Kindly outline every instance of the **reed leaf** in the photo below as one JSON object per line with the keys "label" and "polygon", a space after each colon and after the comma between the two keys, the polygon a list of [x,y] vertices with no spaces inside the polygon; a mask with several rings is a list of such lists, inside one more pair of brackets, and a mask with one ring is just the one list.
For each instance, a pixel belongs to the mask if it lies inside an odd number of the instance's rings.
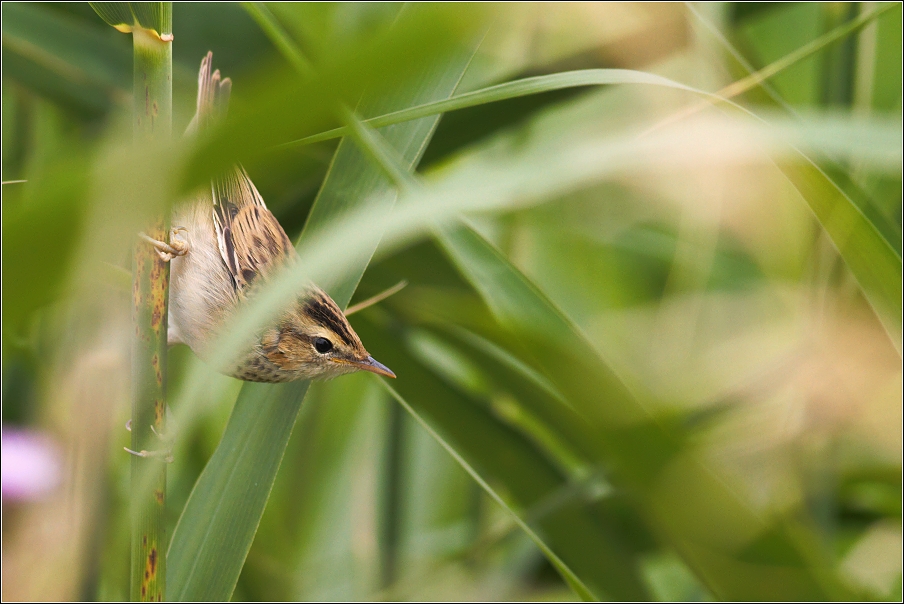
{"label": "reed leaf", "polygon": [[[718,598],[735,599],[757,587],[750,579],[755,575],[762,581],[762,595],[786,594],[787,599],[834,599],[846,595],[846,589],[836,580],[823,574],[824,554],[804,524],[794,518],[794,514],[774,519],[762,519],[703,462],[687,441],[683,431],[662,418],[655,417],[621,381],[580,332],[535,286],[471,228],[465,226],[443,229],[437,232],[438,240],[464,276],[468,278],[492,310],[498,321],[520,341],[531,355],[529,362],[544,373],[592,425],[605,450],[605,462],[612,470],[612,480],[645,500],[647,520],[652,529],[673,545]],[[685,511],[711,525],[728,522],[751,528],[751,535],[712,535],[707,540],[697,521],[685,515]],[[746,558],[755,550],[764,564],[754,571],[748,568]],[[731,568],[743,571],[749,580],[735,581]],[[794,560],[794,572],[779,568],[787,560]],[[665,484],[675,484],[673,489],[663,489]]]}
{"label": "reed leaf", "polygon": [[152,31],[159,37],[172,41],[172,10],[165,7],[167,3],[155,2],[99,2],[90,3],[95,12],[108,24],[120,31],[130,33],[137,27]]}
{"label": "reed leaf", "polygon": [[509,512],[511,516],[518,525],[530,538],[551,562],[574,592],[584,601],[593,601],[597,599],[580,579],[509,506],[505,502],[496,492],[467,462],[464,458],[421,418],[413,408],[397,393],[389,385],[385,386],[393,396],[418,423],[425,430],[437,441],[484,490],[493,500]]}
{"label": "reed leaf", "polygon": [[[394,384],[393,395],[463,468],[486,490],[488,483],[503,485],[510,501],[500,500],[494,489],[487,492],[514,516],[516,523],[536,544],[580,598],[648,599],[649,595],[641,580],[634,553],[624,545],[614,519],[597,513],[580,497],[533,518],[530,512],[572,487],[568,473],[551,460],[555,457],[503,420],[484,400],[448,383],[436,374],[413,344],[415,334],[377,328],[371,321],[359,325],[359,334],[372,340],[396,343],[383,355],[405,379]],[[530,521],[537,531],[527,526]]]}
{"label": "reed leaf", "polygon": [[4,76],[90,118],[95,118],[116,105],[124,106],[129,102],[131,83],[131,58],[126,51],[125,39],[104,37],[101,24],[95,27],[58,14],[50,8],[40,4],[13,3],[3,6],[3,64]]}

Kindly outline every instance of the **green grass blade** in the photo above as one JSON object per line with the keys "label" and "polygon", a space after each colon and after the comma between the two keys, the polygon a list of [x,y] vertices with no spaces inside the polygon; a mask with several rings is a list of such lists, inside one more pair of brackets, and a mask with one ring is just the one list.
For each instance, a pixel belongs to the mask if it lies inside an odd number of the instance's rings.
{"label": "green grass blade", "polygon": [[[785,599],[834,599],[847,596],[845,588],[821,570],[827,563],[825,554],[798,516],[803,511],[795,508],[776,518],[762,518],[693,450],[682,429],[665,418],[655,418],[623,384],[573,323],[551,303],[543,293],[472,229],[463,227],[438,230],[438,240],[464,276],[470,280],[503,326],[515,335],[530,353],[530,362],[545,373],[576,409],[593,422],[598,438],[606,448],[605,463],[613,469],[612,482],[642,498],[649,526],[678,551],[717,597],[728,599],[763,597]],[[749,557],[758,557],[759,567],[750,569]],[[706,527],[721,527],[716,532]]]}
{"label": "green grass blade", "polygon": [[580,579],[520,517],[472,467],[464,458],[435,431],[429,425],[391,386],[384,382],[386,388],[395,399],[418,423],[425,430],[436,440],[484,490],[492,499],[509,512],[513,520],[529,537],[546,556],[568,584],[571,589],[584,601],[593,601],[597,599]]}
{"label": "green grass blade", "polygon": [[[359,536],[363,510],[375,510],[378,499],[377,489],[361,489],[360,477],[378,474],[381,466],[382,430],[387,409],[391,403],[375,379],[359,374],[342,379],[312,384],[307,394],[283,462],[245,566],[234,599],[282,601],[349,601],[377,599],[372,595],[377,588],[371,580],[377,562],[369,547],[362,554]],[[273,560],[285,571],[273,574]]]}
{"label": "green grass blade", "polygon": [[[685,89],[717,100],[732,98],[754,87],[765,87],[768,79],[807,57],[854,33],[876,19],[896,5],[888,3],[858,17],[850,22],[836,28],[792,53],[743,79],[736,82],[714,95],[686,86],[674,81],[651,73],[622,69],[590,69],[551,74],[513,81],[462,94],[449,99],[414,107],[368,119],[364,123],[374,128],[438,113],[442,113],[525,96],[569,88],[615,84],[643,84]],[[347,126],[338,128],[284,144],[284,147],[309,144],[343,136],[349,133]],[[699,13],[690,5],[689,10],[700,19]]]}
{"label": "green grass blade", "polygon": [[262,2],[244,2],[243,5],[246,10],[258,24],[280,51],[291,63],[299,73],[309,74],[312,68],[310,64],[297,47],[295,43],[281,27],[275,17]]}
{"label": "green grass blade", "polygon": [[[887,242],[881,232],[845,193],[804,152],[794,149],[800,161],[776,160],[778,165],[799,191],[830,237],[856,279],[900,354],[902,350],[901,258]],[[494,86],[433,103],[426,104],[364,120],[364,124],[374,128],[440,112],[450,111],[517,97],[575,87],[614,84],[636,84],[662,86],[684,90],[730,106],[763,122],[756,114],[719,96],[692,88],[660,76],[638,71],[614,69],[592,69],[540,76]],[[339,128],[285,144],[287,146],[307,144],[342,136],[347,133],[347,128]],[[752,76],[727,89],[734,95],[762,83],[764,78],[776,74],[774,69],[762,78]],[[857,21],[857,26],[862,26],[886,10],[881,8]],[[837,39],[836,35],[812,48],[808,47],[804,57]],[[857,29],[845,27],[843,33],[849,34]]]}
{"label": "green grass blade", "polygon": [[[331,282],[360,273],[361,259],[372,254],[372,237],[381,237],[387,249],[425,235],[431,224],[455,220],[461,212],[509,210],[544,203],[561,195],[632,170],[658,170],[671,165],[685,166],[690,152],[709,153],[699,146],[684,150],[690,137],[699,137],[696,127],[683,124],[665,128],[648,128],[642,137],[637,133],[647,122],[614,124],[602,132],[586,129],[587,117],[601,97],[588,97],[589,101],[561,109],[536,120],[527,145],[518,133],[505,133],[449,162],[432,175],[423,188],[417,186],[403,195],[391,215],[383,210],[378,193],[358,204],[352,212],[343,202],[321,207],[333,215],[330,221],[309,222],[305,234],[305,245],[298,247],[302,261],[273,280],[273,284],[257,297],[253,306],[235,318],[235,330],[222,336],[216,348],[223,358],[210,359],[213,365],[229,362],[228,355],[240,342],[240,336],[262,326],[266,317],[275,314],[309,279],[322,284],[331,292]],[[795,132],[807,133],[798,123],[778,124],[770,128],[761,121],[729,120],[716,116],[704,122],[729,140],[750,137],[765,138],[776,157],[800,157],[800,152],[787,141],[789,132],[794,143],[801,143]],[[720,156],[720,161],[748,161],[764,157],[764,153],[747,146],[732,148],[732,154]],[[369,157],[380,162],[392,160],[394,153],[384,154],[371,150]],[[362,172],[362,178],[373,178],[386,187],[383,172]],[[862,135],[856,123],[846,124],[852,135]],[[335,196],[340,201],[349,194],[339,189]],[[380,142],[378,138],[361,137],[362,141]],[[658,153],[651,164],[651,153]]]}
{"label": "green grass blade", "polygon": [[516,357],[489,341],[463,329],[449,329],[453,338],[462,345],[468,357],[477,363],[487,374],[497,387],[511,394],[518,403],[520,414],[534,418],[544,428],[558,437],[558,441],[547,447],[562,449],[562,456],[572,455],[583,460],[599,459],[600,449],[586,423],[561,399],[558,392],[550,392],[525,365],[518,363]]}
{"label": "green grass blade", "polygon": [[195,486],[174,532],[169,551],[168,584],[170,598],[177,601],[224,601],[230,598],[250,547],[300,407],[300,403],[309,386],[306,381],[276,387],[265,384],[246,384],[240,394],[221,442]]}
{"label": "green grass blade", "polygon": [[[643,84],[694,90],[675,81],[653,74],[634,70],[616,69],[586,69],[539,76],[513,81],[458,95],[451,98],[415,106],[363,120],[365,124],[373,128],[378,128],[428,116],[477,106],[489,103],[569,88],[619,84]],[[349,133],[347,127],[341,127],[284,144],[285,147],[310,144],[341,137]]]}
{"label": "green grass blade", "polygon": [[[180,600],[226,600],[231,596],[258,526],[307,386],[303,383],[277,386],[246,384],[238,397],[232,417],[217,451],[198,480],[175,531],[170,551],[170,575],[168,581],[171,597]],[[343,141],[336,153],[328,175],[308,220],[302,242],[320,227],[365,202],[389,209],[396,195],[378,169],[363,158],[353,144]],[[385,111],[452,95],[472,55],[451,57],[443,57],[439,64],[413,80],[418,85],[395,91],[394,96],[364,101],[363,106],[372,111]],[[382,134],[413,167],[435,128],[438,118],[427,118],[384,130]],[[361,235],[371,244],[357,259],[354,272],[340,282],[321,283],[342,307],[347,304],[380,239],[381,233],[372,231]]]}
{"label": "green grass blade", "polygon": [[135,24],[136,20],[131,8],[131,3],[125,2],[98,2],[96,3],[89,3],[96,13],[109,25],[121,31],[126,32],[131,31],[131,27]]}
{"label": "green grass blade", "polygon": [[755,87],[794,64],[821,51],[858,31],[879,17],[885,12],[895,7],[896,3],[885,3],[866,13],[862,14],[848,22],[835,28],[816,39],[747,77],[735,82],[721,91],[723,95],[729,98]]}
{"label": "green grass blade", "polygon": [[851,199],[815,164],[807,160],[799,161],[776,159],[777,165],[806,201],[844,260],[886,331],[900,356],[902,351],[902,259],[880,231]]}
{"label": "green grass blade", "polygon": [[[647,600],[649,596],[640,577],[632,551],[625,546],[616,521],[597,510],[582,497],[561,501],[561,495],[574,491],[574,485],[566,474],[552,461],[552,457],[528,437],[501,419],[486,403],[441,379],[426,367],[418,349],[412,348],[411,333],[376,329],[371,321],[362,321],[356,326],[360,334],[372,341],[382,338],[397,343],[385,356],[404,378],[393,384],[395,391],[431,426],[430,430],[441,435],[443,445],[459,462],[466,461],[466,469],[484,488],[487,481],[503,486],[510,503],[504,504],[507,509],[517,508],[521,513],[519,525],[523,528],[527,517],[546,546],[540,549],[546,554],[553,553],[550,563],[560,566],[563,578],[576,577],[580,580],[573,586],[578,594],[588,588],[594,599],[607,597],[623,600]],[[550,501],[560,501],[558,506],[549,506]]]}
{"label": "green grass blade", "polygon": [[[900,237],[899,227],[881,223],[883,216],[868,216],[869,206],[860,206],[818,166],[804,156],[804,161],[775,160],[778,166],[801,194],[829,235],[850,269],[900,355],[902,351],[902,265],[900,255],[888,235]],[[804,56],[818,51],[865,26],[896,5],[889,3],[878,7],[835,29],[769,66],[733,84],[726,91],[741,91],[757,86],[765,90],[770,100],[789,113],[794,112],[765,80]],[[715,38],[745,71],[753,72],[752,68],[717,28],[711,24],[695,9],[689,5],[689,11],[699,19]],[[892,131],[901,132],[899,126]]]}

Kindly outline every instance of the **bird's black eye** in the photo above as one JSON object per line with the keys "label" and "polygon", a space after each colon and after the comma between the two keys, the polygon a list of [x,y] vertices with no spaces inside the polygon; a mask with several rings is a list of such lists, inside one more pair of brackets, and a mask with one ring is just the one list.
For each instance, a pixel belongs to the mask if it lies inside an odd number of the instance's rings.
{"label": "bird's black eye", "polygon": [[333,348],[333,344],[326,338],[319,337],[314,339],[314,346],[318,353],[324,354],[328,352]]}

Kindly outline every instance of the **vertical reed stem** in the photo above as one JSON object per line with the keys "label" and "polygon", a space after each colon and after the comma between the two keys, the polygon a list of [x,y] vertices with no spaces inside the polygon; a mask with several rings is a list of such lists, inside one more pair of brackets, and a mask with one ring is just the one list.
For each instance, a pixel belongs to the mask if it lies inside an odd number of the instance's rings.
{"label": "vertical reed stem", "polygon": [[[131,446],[134,451],[153,452],[149,457],[132,456],[131,465],[131,579],[130,596],[132,601],[161,601],[165,599],[166,554],[167,546],[165,520],[166,478],[166,444],[159,436],[165,434],[167,327],[169,264],[161,259],[150,244],[142,240],[135,245],[133,267],[133,311],[134,333],[132,347],[132,401]],[[154,139],[167,138],[171,135],[172,95],[172,41],[161,39],[157,32],[136,26],[133,30],[134,54],[134,95],[133,118],[135,142],[140,145]],[[160,241],[168,241],[168,219],[160,215],[146,231],[149,236]],[[172,3],[164,3],[163,11],[168,11],[171,24]]]}

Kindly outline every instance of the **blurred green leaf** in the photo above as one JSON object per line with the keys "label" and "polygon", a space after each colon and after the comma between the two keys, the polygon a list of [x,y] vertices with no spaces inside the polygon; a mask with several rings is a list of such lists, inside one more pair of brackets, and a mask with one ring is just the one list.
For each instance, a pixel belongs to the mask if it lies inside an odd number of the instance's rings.
{"label": "blurred green leaf", "polygon": [[535,438],[543,440],[546,449],[557,458],[579,460],[585,464],[599,458],[599,447],[587,425],[549,383],[506,351],[487,340],[456,326],[445,326],[449,333],[462,346],[468,359],[479,366],[494,390],[503,392],[515,399],[519,411],[510,410],[510,420],[517,421],[523,413],[526,431],[530,433],[533,427],[542,428],[543,434],[532,434]]}
{"label": "blurred green leaf", "polygon": [[[568,488],[568,480],[543,452],[522,435],[496,418],[486,406],[447,384],[425,369],[416,350],[407,349],[398,345],[386,351],[385,358],[403,378],[396,385],[400,403],[417,409],[416,418],[433,434],[439,433],[442,446],[487,490],[487,480],[503,485],[517,508],[528,512],[536,505]],[[580,583],[586,584],[597,597],[645,599],[647,595],[628,554],[622,548],[612,528],[591,513],[582,500],[568,502],[557,509],[534,519],[544,542],[537,544],[568,581],[571,574],[579,578],[576,593],[581,594]],[[380,332],[367,322],[359,325],[359,333],[370,341],[380,339]],[[408,338],[402,333],[391,331],[382,339],[405,342]],[[511,508],[490,490],[490,494],[512,512]],[[517,523],[526,529],[523,519]]]}
{"label": "blurred green leaf", "polygon": [[[813,163],[805,153],[822,153],[832,157],[834,152],[861,153],[865,159],[875,154],[873,161],[890,168],[899,163],[900,136],[888,127],[877,130],[882,141],[864,131],[862,136],[857,125],[843,135],[836,129],[841,125],[835,120],[794,122],[771,119],[775,132],[802,148],[802,152],[793,147],[775,160],[799,191],[831,238],[888,332],[900,354],[901,348],[901,259],[875,226],[828,176]],[[459,98],[372,119],[365,123],[372,126],[442,110],[465,107],[473,103],[486,102],[565,87],[606,83],[625,83],[658,85],[687,90],[707,97],[712,96],[655,75],[623,70],[594,70],[534,78],[526,81],[506,84],[470,93]],[[341,134],[345,129],[337,129],[298,142],[322,140]],[[733,107],[762,120],[748,110],[729,102]],[[781,157],[799,155],[796,161]],[[863,146],[851,145],[859,139]]]}
{"label": "blurred green leaf", "polygon": [[91,27],[85,23],[63,15],[39,4],[27,3],[4,3],[3,8],[3,66],[4,78],[11,78],[69,109],[90,117],[103,114],[114,105],[127,103],[131,95],[131,58],[126,41],[121,44],[98,27]]}
{"label": "blurred green leaf", "polygon": [[805,158],[799,161],[777,159],[776,163],[804,198],[846,263],[900,355],[902,351],[902,259],[870,220],[818,166]]}
{"label": "blurred green leaf", "polygon": [[[900,114],[902,97],[901,87],[902,79],[902,53],[901,49],[902,33],[902,21],[900,12],[896,18],[887,18],[880,20],[877,24],[876,40],[875,73],[873,80],[871,105],[878,111]],[[901,10],[900,4],[897,10]]]}
{"label": "blurred green leaf", "polygon": [[[81,237],[87,207],[86,200],[89,188],[89,158],[73,152],[33,173],[31,182],[4,186],[2,251],[3,249],[3,319],[5,332],[23,330],[26,326],[26,318],[36,310],[55,300],[60,293],[70,272],[76,249]],[[15,196],[8,192],[8,187],[22,187]]]}
{"label": "blurred green leaf", "polygon": [[[457,95],[449,99],[428,103],[365,119],[364,123],[373,128],[377,128],[410,120],[499,101],[571,88],[617,84],[641,84],[662,86],[695,91],[679,83],[651,73],[620,69],[588,69],[527,78]],[[347,127],[343,127],[324,132],[302,139],[285,143],[281,146],[303,145],[348,135]]]}
{"label": "blurred green leaf", "polygon": [[560,573],[574,592],[585,601],[592,601],[597,600],[579,578],[507,504],[473,468],[466,462],[464,458],[421,418],[413,408],[387,384],[387,389],[392,393],[394,397],[416,420],[424,429],[428,431],[491,497],[495,501],[509,512],[514,520],[539,548]]}
{"label": "blurred green leaf", "polygon": [[237,581],[265,506],[299,410],[300,403],[308,387],[308,382],[296,382],[280,387],[264,384],[245,384],[231,416],[222,440],[196,483],[174,532],[169,551],[167,585],[172,598],[179,601],[225,600],[230,597]]}
{"label": "blurred green leaf", "polygon": [[[822,144],[849,148],[857,143],[857,137],[833,131],[830,121],[815,127],[815,137],[808,140],[800,159],[775,159],[776,163],[801,194],[838,250],[888,334],[899,355],[902,351],[902,264],[900,252],[900,224],[889,224],[886,216],[861,197],[858,204],[805,153],[819,153],[821,149],[818,139],[822,138]],[[802,11],[812,11],[818,5],[800,6],[785,10],[783,15],[771,14],[766,19],[778,19],[774,25],[783,29],[777,40],[751,31],[751,40],[770,49],[779,63],[790,63],[790,54],[769,48],[771,44],[786,44],[787,35],[798,35],[803,31],[799,16]],[[884,4],[839,27],[821,38],[799,49],[820,50],[836,40],[835,31],[845,36],[896,7],[891,4]],[[798,65],[777,75],[775,84],[790,102],[802,102],[801,94],[795,94],[784,86],[797,89],[807,81],[801,75],[802,66]],[[875,133],[860,140],[865,145],[890,150],[900,148],[900,143],[881,144],[882,133]],[[741,56],[722,35],[717,35],[718,40],[736,57]],[[900,136],[901,126],[889,124],[885,129],[889,136]],[[817,87],[810,81],[803,94],[818,95]],[[773,96],[769,102],[790,110],[783,99]],[[889,157],[891,171],[901,164],[899,159]],[[900,19],[892,19],[887,16],[879,24],[900,23]],[[839,166],[830,164],[830,168],[844,172]],[[767,22],[759,24],[771,31]],[[803,38],[816,37],[813,32]],[[751,69],[746,63],[742,68]]]}
{"label": "blurred green leaf", "polygon": [[[387,247],[422,235],[429,224],[452,220],[460,212],[511,209],[542,203],[614,176],[635,170],[687,165],[692,151],[700,154],[700,159],[713,160],[713,147],[688,144],[690,139],[699,137],[700,125],[682,122],[674,125],[649,128],[645,119],[600,118],[597,103],[611,97],[607,93],[545,115],[531,124],[527,140],[517,132],[497,136],[489,143],[456,158],[431,175],[430,186],[409,189],[392,215],[378,211],[374,205],[364,202],[353,212],[337,212],[329,222],[318,225],[317,236],[306,237],[308,245],[298,248],[303,261],[281,275],[268,290],[257,297],[253,309],[236,318],[236,335],[245,333],[284,303],[309,279],[323,284],[359,270],[353,260],[361,254],[371,254],[367,239],[360,239],[360,233],[382,233]],[[714,142],[764,136],[777,157],[798,157],[801,153],[788,143],[788,138],[798,144],[808,141],[811,128],[788,122],[772,127],[762,125],[762,120],[735,120],[717,116],[702,118],[713,130]],[[746,162],[764,155],[749,145],[731,147],[731,153],[717,153],[720,161]],[[635,100],[627,95],[616,95],[618,102],[610,107],[614,114]],[[894,157],[900,144],[889,150],[886,140],[874,151],[885,157]],[[226,333],[219,348],[225,356],[235,345]],[[371,154],[372,159],[382,161],[396,152]],[[672,114],[665,123],[676,121]],[[850,124],[852,131],[857,131],[857,124]]]}
{"label": "blurred green leaf", "polygon": [[[759,594],[770,599],[820,599],[844,597],[846,590],[838,581],[821,573],[825,554],[805,526],[790,518],[761,519],[718,475],[718,471],[706,465],[674,424],[655,418],[624,385],[574,325],[532,284],[474,231],[464,226],[439,230],[436,234],[446,252],[486,301],[501,324],[517,338],[531,354],[530,362],[543,372],[592,425],[605,451],[605,463],[612,471],[612,482],[645,500],[647,523],[676,549],[719,598],[734,599]],[[773,557],[754,568],[745,568],[742,551],[751,545],[746,541],[769,535],[767,553]],[[745,526],[750,534],[703,531],[701,521],[712,527]],[[808,562],[803,569],[786,568],[784,560],[802,558]]]}
{"label": "blurred green leaf", "polygon": [[[183,188],[187,192],[238,160],[243,162],[285,141],[314,134],[337,124],[337,114],[342,103],[361,114],[383,111],[359,104],[361,98],[380,99],[391,98],[401,90],[419,86],[419,80],[441,63],[451,50],[470,54],[483,31],[482,10],[451,9],[435,5],[408,5],[390,26],[391,33],[382,30],[321,62],[306,57],[301,61],[311,68],[295,69],[297,60],[290,61],[294,69],[287,69],[284,64],[259,70],[250,86],[259,92],[253,105],[230,107],[230,114],[221,127],[199,142],[183,176]],[[268,36],[278,27],[278,47],[299,42],[284,31],[284,23],[269,21]],[[272,6],[280,17],[287,11],[298,12],[302,20],[310,7],[304,4]],[[299,48],[289,56],[305,56]],[[411,104],[391,106],[393,111]],[[267,115],[269,119],[261,120],[260,115]]]}
{"label": "blurred green leaf", "polygon": [[[834,100],[844,102],[844,98],[837,98],[840,93],[842,97],[849,96],[849,92],[830,91],[831,88],[845,87],[849,86],[850,75],[841,64],[831,65],[833,54],[838,52],[837,44],[850,45],[852,34],[894,7],[892,3],[886,3],[856,17],[851,10],[843,10],[846,14],[840,19],[834,19],[836,26],[832,27],[832,14],[839,11],[823,10],[818,4],[800,5],[788,10],[800,15],[797,24],[788,19],[781,19],[781,24],[788,29],[778,32],[777,38],[783,43],[789,36],[800,35],[800,31],[806,31],[806,25],[819,21],[811,16],[801,14],[801,10],[817,10],[828,14],[831,30],[816,38],[814,31],[802,37],[807,43],[797,42],[792,51],[775,52],[776,58],[769,61],[768,65],[749,76],[726,87],[723,91],[728,97],[734,96],[737,92],[750,89],[767,79],[778,78],[787,78],[791,85],[810,93],[816,93],[825,100],[830,99],[827,105],[832,105]],[[823,63],[829,62],[829,69],[822,69],[827,77],[822,87],[806,82],[805,78],[789,78],[789,72],[799,76],[799,70],[808,60],[811,67],[813,66],[812,58],[820,52],[825,52],[822,57]],[[766,37],[761,35],[753,38],[759,42]]]}

